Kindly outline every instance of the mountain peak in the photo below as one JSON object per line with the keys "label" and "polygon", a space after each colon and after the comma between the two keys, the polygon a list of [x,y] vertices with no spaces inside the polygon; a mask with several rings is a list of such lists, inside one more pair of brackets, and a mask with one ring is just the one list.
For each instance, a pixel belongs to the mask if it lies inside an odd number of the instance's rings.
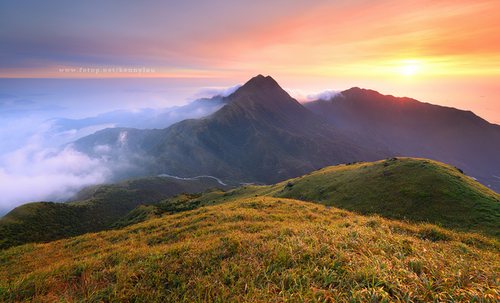
{"label": "mountain peak", "polygon": [[277,112],[295,117],[302,117],[310,115],[310,112],[302,106],[299,102],[294,99],[270,76],[264,76],[259,74],[248,81],[231,95],[227,98],[231,101],[225,107],[224,113],[231,108],[239,108],[238,112],[255,112],[266,113],[272,116],[275,116]]}
{"label": "mountain peak", "polygon": [[261,74],[259,74],[248,81],[247,84],[252,83],[256,85],[277,85],[279,86],[277,82],[270,76],[264,76]]}
{"label": "mountain peak", "polygon": [[240,89],[240,90],[250,92],[254,92],[258,91],[268,93],[272,91],[274,92],[278,91],[282,91],[285,92],[283,90],[277,82],[270,76],[264,76],[260,74],[259,75],[254,77],[245,83]]}

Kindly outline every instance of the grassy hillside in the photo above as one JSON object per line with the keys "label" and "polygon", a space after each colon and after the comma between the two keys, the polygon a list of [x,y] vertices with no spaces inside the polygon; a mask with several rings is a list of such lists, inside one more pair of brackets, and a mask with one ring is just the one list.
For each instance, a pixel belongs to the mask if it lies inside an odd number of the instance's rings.
{"label": "grassy hillside", "polygon": [[500,194],[494,192],[480,184],[471,178],[461,173],[459,169],[437,162],[424,159],[406,158],[393,158],[389,160],[367,163],[360,163],[330,167],[313,173],[303,178],[292,180],[293,186],[284,188],[283,183],[275,186],[283,187],[270,193],[276,196],[302,199],[354,211],[363,214],[379,214],[384,217],[414,221],[426,221],[439,224],[446,227],[464,231],[480,231],[500,238]]}
{"label": "grassy hillside", "polygon": [[347,211],[302,201],[267,197],[252,197],[153,219],[119,230],[94,233],[45,244],[28,244],[0,252],[0,301],[65,302],[71,301],[100,302],[303,302],[425,302],[433,301],[474,302],[495,302],[500,300],[500,245],[498,240],[474,234],[452,232],[431,224],[412,224],[389,220],[376,216],[362,216]]}
{"label": "grassy hillside", "polygon": [[196,180],[179,180],[171,178],[157,177],[153,178],[139,178],[126,180],[115,184],[103,184],[86,188],[81,191],[71,198],[71,203],[36,202],[23,205],[16,208],[0,219],[0,250],[17,245],[34,242],[46,242],[110,228],[112,224],[137,207],[142,204],[152,205],[181,192],[199,192],[212,186],[224,187],[215,180],[210,178],[200,178]]}
{"label": "grassy hillside", "polygon": [[496,237],[500,237],[500,195],[490,190],[462,173],[456,168],[437,162],[424,159],[408,158],[393,158],[386,160],[368,163],[358,163],[328,167],[304,176],[269,186],[246,186],[227,192],[212,192],[199,197],[178,196],[165,201],[150,210],[159,213],[163,212],[162,208],[206,206],[227,202],[239,198],[260,196],[290,198],[333,206],[363,214],[376,214],[388,218],[418,222],[428,222],[461,231],[479,232]]}
{"label": "grassy hillside", "polygon": [[166,214],[171,214],[232,201],[236,199],[255,197],[281,197],[313,202],[356,212],[360,214],[377,214],[386,218],[415,222],[427,222],[460,231],[478,232],[500,239],[500,195],[461,173],[459,169],[426,159],[404,158],[392,158],[387,160],[369,163],[354,163],[329,167],[298,178],[267,186],[256,186],[248,185],[229,191],[213,189],[197,194],[183,194],[167,199],[174,194],[181,192],[194,193],[210,187],[224,187],[211,177],[190,181],[167,178],[142,178],[86,188],[72,198],[83,201],[61,204],[48,202],[32,203],[20,206],[0,220],[0,249],[33,242],[46,242],[106,229],[118,229]]}

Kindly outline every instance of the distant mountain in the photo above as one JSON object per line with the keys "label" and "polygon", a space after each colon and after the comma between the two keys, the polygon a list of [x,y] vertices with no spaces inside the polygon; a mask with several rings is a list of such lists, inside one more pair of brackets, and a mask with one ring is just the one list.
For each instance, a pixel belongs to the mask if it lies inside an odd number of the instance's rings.
{"label": "distant mountain", "polygon": [[343,92],[330,100],[320,100],[304,103],[305,107],[327,119],[333,126],[370,136],[388,146],[396,152],[404,156],[428,158],[461,168],[468,175],[475,177],[478,181],[496,191],[500,193],[500,126],[489,123],[471,112],[424,103],[408,98],[397,98],[393,96],[382,95],[376,91],[357,88],[352,88]]}
{"label": "distant mountain", "polygon": [[112,125],[122,127],[130,127],[140,121],[146,120],[154,116],[156,111],[151,108],[142,108],[134,111],[122,109],[99,114],[94,117],[89,117],[81,119],[55,118],[48,120],[53,123],[55,129],[60,131],[77,130],[91,126],[102,125]]}
{"label": "distant mountain", "polygon": [[260,75],[253,78],[233,93],[220,101],[227,105],[211,115],[200,119],[190,119],[182,121],[162,130],[112,129],[103,130],[75,142],[74,148],[95,157],[114,154],[118,157],[128,153],[129,158],[140,159],[143,170],[137,174],[155,175],[164,174],[180,176],[211,175],[224,179],[235,179],[247,182],[273,183],[305,174],[325,166],[362,160],[371,161],[393,156],[386,146],[368,136],[361,135],[333,127],[323,118],[309,111],[284,91],[273,78]]}
{"label": "distant mountain", "polygon": [[211,114],[219,109],[225,104],[221,96],[215,96],[211,98],[203,98],[195,100],[184,106],[176,106],[158,109],[147,108],[143,108],[132,110],[127,110],[123,109],[99,114],[94,117],[90,117],[79,119],[55,118],[50,120],[55,128],[60,131],[77,130],[88,127],[100,125],[113,125],[117,127],[130,127],[142,129],[151,129],[155,128],[162,129],[185,119],[196,118],[200,118]]}

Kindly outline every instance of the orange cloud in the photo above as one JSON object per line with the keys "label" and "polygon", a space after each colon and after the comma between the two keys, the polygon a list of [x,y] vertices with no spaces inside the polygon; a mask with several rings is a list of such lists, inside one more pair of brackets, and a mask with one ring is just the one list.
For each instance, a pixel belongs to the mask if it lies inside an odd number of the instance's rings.
{"label": "orange cloud", "polygon": [[420,60],[425,66],[421,73],[435,74],[499,74],[500,42],[493,37],[500,37],[500,26],[495,12],[500,11],[500,3],[493,1],[406,1],[402,2],[386,1],[379,1],[372,3],[362,3],[358,1],[344,6],[335,3],[311,8],[298,15],[288,16],[250,29],[246,32],[233,33],[224,38],[218,39],[216,44],[205,40],[197,53],[213,60],[214,66],[232,69],[242,68],[259,70],[268,69],[283,72],[311,74],[315,73],[335,75],[339,74],[380,76],[381,72],[396,71],[398,62],[406,60]]}

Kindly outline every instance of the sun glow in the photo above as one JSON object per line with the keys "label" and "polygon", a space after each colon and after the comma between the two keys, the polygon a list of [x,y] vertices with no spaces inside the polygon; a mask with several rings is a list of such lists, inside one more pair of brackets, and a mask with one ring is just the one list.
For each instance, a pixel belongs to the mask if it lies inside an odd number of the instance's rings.
{"label": "sun glow", "polygon": [[420,67],[416,65],[411,64],[413,65],[406,65],[402,67],[401,68],[403,72],[404,75],[408,77],[409,76],[411,76],[415,74],[418,69],[419,71]]}
{"label": "sun glow", "polygon": [[408,60],[406,61],[401,61],[400,64],[401,64],[400,69],[402,72],[404,76],[408,77],[413,76],[416,72],[422,68],[421,61],[419,60]]}

